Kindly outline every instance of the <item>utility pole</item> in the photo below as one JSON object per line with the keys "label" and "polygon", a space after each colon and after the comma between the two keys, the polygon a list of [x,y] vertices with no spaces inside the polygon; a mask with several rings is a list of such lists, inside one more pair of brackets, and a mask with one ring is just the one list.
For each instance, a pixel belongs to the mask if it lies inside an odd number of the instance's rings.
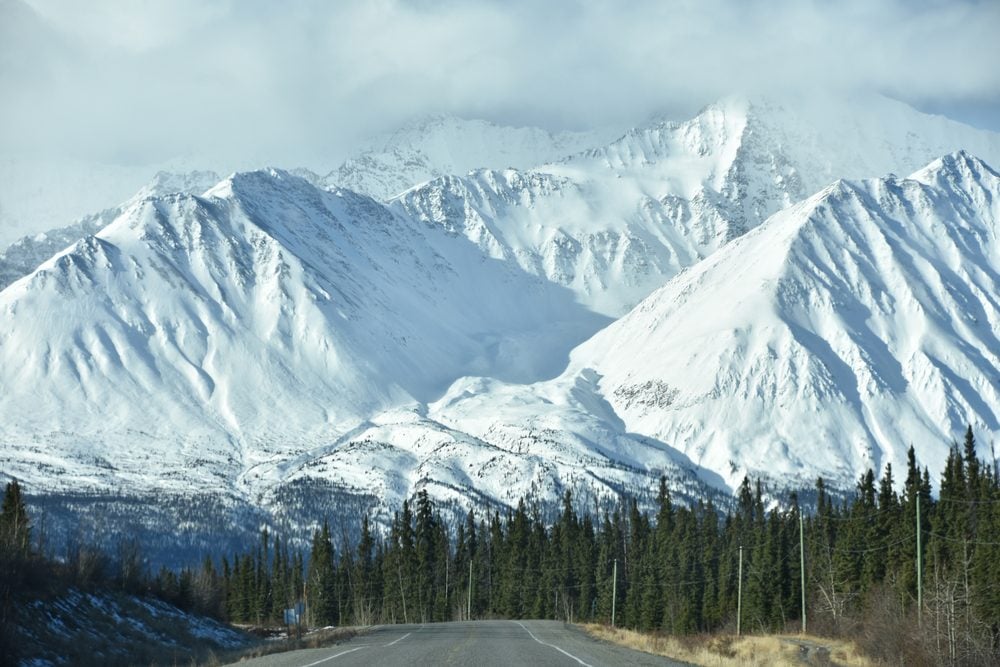
{"label": "utility pole", "polygon": [[806,599],[805,574],[804,547],[804,541],[803,516],[800,510],[799,516],[800,530],[800,563],[801,585],[801,598],[802,620],[802,635],[806,633],[807,624]]}
{"label": "utility pole", "polygon": [[470,556],[469,571],[469,583],[468,587],[467,608],[467,620],[471,620],[471,604],[472,598],[473,576],[473,562]]}
{"label": "utility pole", "polygon": [[617,589],[617,563],[618,559],[616,557],[614,560],[613,577],[613,586],[612,609],[612,614],[611,623],[612,627],[615,627],[615,620]]}
{"label": "utility pole", "polygon": [[742,577],[743,555],[743,546],[740,544],[739,551],[738,580],[738,600],[737,623],[736,633],[739,637],[741,633],[741,621],[742,599]]}
{"label": "utility pole", "polygon": [[921,535],[921,524],[920,491],[918,487],[916,498],[916,545],[917,551],[916,556],[917,578],[918,621],[918,625],[922,628],[922,558]]}

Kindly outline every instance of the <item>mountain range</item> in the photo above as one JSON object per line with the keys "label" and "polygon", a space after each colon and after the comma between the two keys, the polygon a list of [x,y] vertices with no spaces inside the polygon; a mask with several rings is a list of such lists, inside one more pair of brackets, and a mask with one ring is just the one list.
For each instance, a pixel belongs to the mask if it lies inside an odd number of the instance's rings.
{"label": "mountain range", "polygon": [[607,131],[563,134],[435,116],[373,141],[326,176],[270,168],[221,178],[209,172],[160,177],[128,201],[66,227],[16,242],[0,254],[0,467],[37,495],[116,494],[154,505],[166,495],[202,494],[223,499],[227,512],[263,512],[266,520],[312,525],[331,505],[313,501],[320,496],[348,498],[383,517],[422,487],[453,508],[510,506],[526,494],[551,503],[569,488],[584,502],[610,501],[623,492],[649,494],[662,474],[679,494],[727,494],[747,475],[764,478],[773,491],[810,488],[817,476],[846,491],[867,467],[901,466],[911,444],[922,463],[939,470],[952,439],[970,422],[986,443],[1000,434],[1000,175],[1000,136],[917,111],[885,97],[858,100],[721,100],[686,122],[653,120],[610,139]]}

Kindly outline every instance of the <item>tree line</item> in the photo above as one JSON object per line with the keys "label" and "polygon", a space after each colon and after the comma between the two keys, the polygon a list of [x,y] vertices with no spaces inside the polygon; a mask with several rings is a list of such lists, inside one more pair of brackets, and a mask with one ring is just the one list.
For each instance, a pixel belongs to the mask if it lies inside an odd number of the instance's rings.
{"label": "tree line", "polygon": [[[962,447],[954,444],[941,474],[938,498],[932,497],[929,470],[919,468],[911,446],[899,492],[895,472],[888,464],[878,479],[871,469],[859,478],[852,498],[837,501],[819,478],[813,510],[806,513],[794,494],[779,503],[769,497],[759,481],[743,480],[732,506],[721,512],[709,498],[686,506],[674,503],[664,479],[660,481],[654,513],[641,511],[635,499],[624,499],[614,508],[599,514],[579,511],[568,491],[554,521],[544,521],[538,504],[524,499],[513,510],[482,513],[470,510],[462,522],[446,522],[425,490],[401,507],[382,531],[362,516],[355,534],[332,535],[328,524],[314,531],[307,554],[265,530],[245,552],[205,559],[199,567],[145,574],[137,543],[124,546],[110,559],[120,586],[149,591],[177,605],[238,623],[281,625],[283,610],[303,601],[309,626],[438,621],[484,618],[545,618],[612,623],[644,631],[676,634],[799,630],[805,623],[815,633],[854,636],[878,657],[910,664],[994,664],[1000,656],[1000,483],[995,462],[978,459],[971,426]],[[6,500],[0,534],[5,544],[27,545],[28,537],[7,527],[13,523],[28,531],[26,521],[9,519]]]}

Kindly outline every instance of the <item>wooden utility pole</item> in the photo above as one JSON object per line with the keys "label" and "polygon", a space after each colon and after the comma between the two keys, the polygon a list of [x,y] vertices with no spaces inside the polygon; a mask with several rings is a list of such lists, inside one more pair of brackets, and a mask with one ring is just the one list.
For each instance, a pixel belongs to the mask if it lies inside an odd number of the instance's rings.
{"label": "wooden utility pole", "polygon": [[617,564],[618,558],[614,559],[613,578],[612,612],[611,625],[615,627],[616,599],[617,595]]}
{"label": "wooden utility pole", "polygon": [[739,637],[741,633],[741,622],[742,600],[742,577],[743,555],[743,546],[740,544],[739,551],[738,580],[738,601],[737,620],[736,633]]}
{"label": "wooden utility pole", "polygon": [[806,634],[807,624],[806,599],[805,572],[804,549],[804,539],[803,516],[800,510],[799,516],[800,530],[800,548],[801,600],[802,622],[802,635]]}
{"label": "wooden utility pole", "polygon": [[467,608],[467,620],[471,620],[471,604],[472,598],[473,576],[473,562],[470,556],[469,571],[469,583],[468,587]]}
{"label": "wooden utility pole", "polygon": [[916,546],[917,590],[918,612],[918,625],[922,628],[922,557],[921,534],[921,523],[920,492],[918,487],[916,499]]}

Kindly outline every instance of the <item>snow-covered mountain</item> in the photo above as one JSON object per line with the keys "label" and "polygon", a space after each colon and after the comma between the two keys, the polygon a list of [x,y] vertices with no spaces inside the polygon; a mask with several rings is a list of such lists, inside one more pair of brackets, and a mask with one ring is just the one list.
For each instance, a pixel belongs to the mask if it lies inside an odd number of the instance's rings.
{"label": "snow-covered mountain", "polygon": [[890,172],[909,173],[943,154],[971,147],[987,161],[1000,164],[1000,135],[967,127],[942,117],[931,116],[884,97],[870,96],[856,100],[824,100],[787,105],[771,100],[728,99],[706,107],[697,117],[682,123],[663,121],[635,129],[608,145],[530,170],[479,170],[466,175],[439,178],[404,193],[393,202],[397,209],[467,236],[492,257],[515,260],[522,268],[571,288],[585,305],[617,318],[667,280],[783,208],[815,192],[837,178],[878,177]]}
{"label": "snow-covered mountain", "polygon": [[482,120],[469,120],[447,115],[433,115],[414,120],[396,131],[368,140],[325,178],[329,184],[367,194],[377,199],[386,200],[414,186],[437,177],[464,173],[479,168],[528,168],[601,145],[614,138],[614,130],[586,132],[550,132],[536,127],[509,127]]}
{"label": "snow-covered mountain", "polygon": [[905,466],[905,450],[912,444],[930,469],[942,469],[950,441],[970,422],[987,441],[1000,435],[1000,175],[981,161],[962,151],[945,156],[906,179],[840,180],[805,201],[783,211],[662,287],[628,314],[573,351],[567,372],[557,380],[530,387],[506,387],[490,396],[456,397],[438,418],[454,427],[485,433],[512,422],[483,419],[515,401],[523,413],[543,414],[575,393],[582,379],[596,386],[592,400],[622,432],[639,434],[677,449],[692,462],[721,476],[732,488],[746,474],[771,478],[779,484],[808,487],[818,475],[845,489],[868,467]]}
{"label": "snow-covered mountain", "polygon": [[85,216],[72,224],[19,239],[0,251],[0,290],[31,271],[60,251],[88,235],[94,234],[109,224],[134,202],[150,197],[175,193],[200,194],[218,182],[221,178],[215,172],[199,170],[183,173],[161,171],[124,204]]}
{"label": "snow-covered mountain", "polygon": [[[558,373],[570,347],[607,323],[573,302],[570,292],[485,257],[467,240],[395,215],[371,199],[347,191],[327,192],[282,171],[234,175],[201,196],[171,195],[137,200],[98,234],[86,237],[0,293],[0,403],[7,454],[13,446],[18,460],[6,471],[30,480],[38,477],[41,463],[58,486],[129,481],[138,487],[224,478],[230,486],[245,467],[278,451],[295,455],[333,440],[362,420],[389,407],[432,400],[459,376],[482,373],[524,383]],[[153,461],[158,474],[147,477]]]}
{"label": "snow-covered mountain", "polygon": [[[386,202],[331,185],[310,172],[259,171],[235,175],[208,188],[206,173],[180,183],[165,177],[121,206],[68,229],[20,243],[20,265],[0,294],[0,468],[40,494],[97,490],[139,497],[223,497],[222,514],[255,507],[298,526],[334,511],[390,510],[420,487],[457,506],[510,504],[526,493],[555,502],[566,487],[593,501],[653,489],[661,474],[682,494],[710,488],[725,493],[747,473],[768,476],[781,486],[810,486],[818,475],[845,489],[864,468],[894,462],[913,443],[922,462],[937,468],[950,439],[970,420],[987,440],[1000,434],[998,176],[1000,138],[881,98],[798,106],[734,99],[713,104],[689,122],[653,122],[606,144],[558,158],[577,140],[537,139],[494,126],[448,120],[407,130],[398,142],[428,159],[392,161],[382,149],[376,171],[353,170],[357,186],[381,195],[404,189]],[[418,181],[459,160],[483,159],[485,168]],[[530,167],[531,147],[545,164]]]}

